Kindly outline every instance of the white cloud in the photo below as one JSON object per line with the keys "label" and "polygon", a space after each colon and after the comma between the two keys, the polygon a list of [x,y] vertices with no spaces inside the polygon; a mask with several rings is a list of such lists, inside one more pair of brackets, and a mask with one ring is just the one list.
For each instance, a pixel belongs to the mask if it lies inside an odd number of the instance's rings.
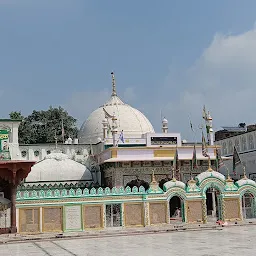
{"label": "white cloud", "polygon": [[[213,39],[208,48],[206,48],[192,66],[187,69],[181,70],[177,70],[171,66],[163,87],[159,86],[158,93],[153,93],[147,92],[147,95],[138,95],[133,87],[126,88],[121,98],[126,102],[140,109],[151,121],[156,131],[161,130],[160,113],[161,109],[163,114],[169,121],[169,131],[177,132],[181,132],[183,139],[194,139],[193,135],[190,131],[189,118],[194,123],[194,127],[198,127],[202,122],[202,107],[205,104],[212,114],[215,130],[225,125],[237,125],[241,122],[245,122],[248,124],[255,123],[256,119],[254,115],[254,105],[256,94],[256,28],[244,33],[236,35],[230,35],[216,34]],[[110,91],[105,90],[100,92],[93,91],[85,92],[75,92],[69,101],[65,106],[69,112],[78,118],[80,122],[86,119],[91,112],[106,101],[110,95]]]}
{"label": "white cloud", "polygon": [[211,112],[214,120],[215,129],[219,129],[223,125],[236,125],[240,122],[255,123],[256,119],[253,113],[256,94],[256,30],[253,29],[240,35],[225,35],[217,34],[207,49],[205,49],[199,59],[188,69],[181,72],[182,76],[169,82],[171,88],[175,83],[177,87],[181,86],[184,90],[180,95],[176,95],[176,100],[173,100],[165,106],[171,125],[176,131],[178,127],[183,132],[185,136],[191,137],[189,133],[189,115],[197,126],[202,122],[201,116],[202,106],[205,104]]}

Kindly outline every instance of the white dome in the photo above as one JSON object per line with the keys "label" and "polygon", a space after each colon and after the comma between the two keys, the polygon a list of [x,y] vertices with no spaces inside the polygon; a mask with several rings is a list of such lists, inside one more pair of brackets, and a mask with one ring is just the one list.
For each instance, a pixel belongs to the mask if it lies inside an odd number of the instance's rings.
{"label": "white dome", "polygon": [[198,180],[199,183],[201,183],[204,179],[209,178],[216,178],[224,182],[225,182],[225,177],[224,175],[220,173],[215,171],[211,171],[207,170],[208,171],[203,172],[198,175],[197,175],[195,179]]}
{"label": "white dome", "polygon": [[244,185],[251,185],[256,186],[256,182],[252,180],[247,178],[248,177],[245,177],[241,179],[236,182],[236,184],[240,187]]}
{"label": "white dome", "polygon": [[45,183],[63,183],[61,182],[69,183],[83,181],[92,181],[92,176],[90,171],[83,165],[77,162],[70,159],[67,155],[60,153],[52,153],[48,155],[43,160],[35,164],[31,169],[31,171],[26,179],[26,183],[34,182]]}
{"label": "white dome", "polygon": [[[103,139],[103,126],[102,122],[105,118],[104,108],[108,114],[112,116],[115,115],[117,119],[118,133],[119,133],[123,130],[124,139],[129,138],[141,138],[143,134],[148,133],[154,133],[154,129],[149,120],[138,110],[134,108],[127,104],[123,103],[121,99],[117,96],[112,94],[111,98],[105,104],[94,111],[90,114],[88,118],[83,124],[79,132],[79,139],[80,143],[97,143],[99,138]],[[113,120],[109,119],[109,125],[112,126],[112,121]],[[111,138],[112,134],[107,135]]]}
{"label": "white dome", "polygon": [[185,190],[186,185],[184,185],[186,184],[180,181],[175,180],[175,181],[173,180],[171,180],[169,181],[165,183],[164,182],[163,188],[164,186],[165,191],[169,190],[170,188],[177,187],[181,188]]}

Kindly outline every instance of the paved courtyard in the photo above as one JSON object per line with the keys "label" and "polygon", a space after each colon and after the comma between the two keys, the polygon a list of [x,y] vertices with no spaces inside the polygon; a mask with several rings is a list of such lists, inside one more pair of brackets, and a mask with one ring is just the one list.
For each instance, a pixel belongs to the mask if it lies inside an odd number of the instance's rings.
{"label": "paved courtyard", "polygon": [[239,227],[231,227],[220,230],[213,230],[177,232],[149,234],[128,236],[93,238],[80,238],[65,240],[38,241],[34,242],[14,243],[0,245],[0,255],[9,256],[13,255],[26,256],[60,255],[65,256],[92,256],[101,255],[112,256],[116,255],[120,256],[127,255],[149,256],[158,255],[164,256],[167,255],[182,256],[186,255],[191,256],[230,256],[238,255],[255,256],[256,245],[255,241],[256,233],[256,226],[243,226]]}

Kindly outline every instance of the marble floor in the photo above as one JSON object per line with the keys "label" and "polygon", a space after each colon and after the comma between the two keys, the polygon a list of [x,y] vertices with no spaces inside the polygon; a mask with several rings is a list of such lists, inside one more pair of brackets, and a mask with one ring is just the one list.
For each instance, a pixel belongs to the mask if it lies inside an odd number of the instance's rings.
{"label": "marble floor", "polygon": [[95,256],[99,255],[110,256],[129,256],[133,255],[144,256],[144,255],[151,256],[159,255],[163,256],[167,255],[180,256],[233,256],[238,255],[255,256],[256,246],[255,240],[256,234],[256,226],[243,226],[239,227],[228,227],[221,230],[187,231],[182,231],[174,232],[115,237],[89,238],[80,238],[65,240],[57,240],[29,242],[4,244],[0,245],[0,255],[7,256],[15,255],[22,256],[39,256],[48,255],[53,256],[57,255],[68,256]]}

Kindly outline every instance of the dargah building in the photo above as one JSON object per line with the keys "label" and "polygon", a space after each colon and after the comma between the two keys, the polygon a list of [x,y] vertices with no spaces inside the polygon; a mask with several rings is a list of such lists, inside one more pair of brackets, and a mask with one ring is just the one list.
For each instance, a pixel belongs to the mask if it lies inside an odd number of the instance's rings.
{"label": "dargah building", "polygon": [[218,220],[227,221],[244,221],[255,218],[256,214],[255,198],[256,194],[256,183],[252,180],[248,179],[245,170],[242,178],[234,183],[226,171],[221,173],[216,164],[216,157],[219,147],[215,146],[212,125],[212,119],[209,113],[205,114],[207,149],[207,156],[202,150],[202,145],[183,142],[180,133],[174,133],[168,130],[168,121],[164,118],[160,125],[162,133],[156,133],[152,125],[145,115],[138,110],[123,102],[117,95],[114,75],[112,72],[112,93],[108,101],[91,113],[80,129],[78,138],[69,138],[62,144],[18,145],[18,129],[20,121],[0,119],[0,233],[15,232],[24,233],[61,232],[93,230],[115,227],[143,227],[155,225],[173,225],[177,223],[214,223]]}

